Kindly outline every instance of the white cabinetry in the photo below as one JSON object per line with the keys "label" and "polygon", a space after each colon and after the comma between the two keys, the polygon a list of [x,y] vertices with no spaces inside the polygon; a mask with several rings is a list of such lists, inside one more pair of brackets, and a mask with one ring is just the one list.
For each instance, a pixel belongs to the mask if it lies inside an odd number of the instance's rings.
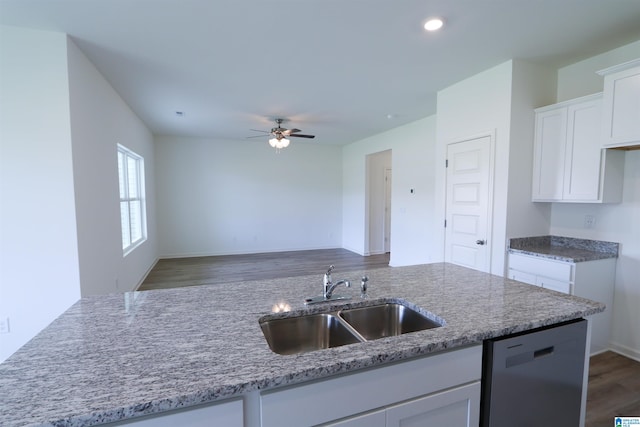
{"label": "white cabinetry", "polygon": [[614,258],[573,263],[523,254],[509,253],[508,258],[509,262],[508,277],[511,279],[552,290],[586,298],[606,304],[607,308],[604,312],[592,316],[591,348],[589,353],[594,354],[605,350],[609,347],[614,289],[616,259]]}
{"label": "white cabinetry", "polygon": [[596,94],[536,109],[532,197],[533,201],[608,203],[621,201],[624,159],[624,152],[601,149],[600,132],[602,94]]}
{"label": "white cabinetry", "polygon": [[603,118],[602,125],[602,147],[627,147],[640,145],[640,59],[632,61],[597,72],[604,76]]}
{"label": "white cabinetry", "polygon": [[176,426],[187,427],[208,427],[215,425],[230,427],[244,427],[243,408],[243,402],[239,399],[234,399],[229,401],[172,411],[160,414],[109,424],[113,426],[140,427],[172,427]]}
{"label": "white cabinetry", "polygon": [[[261,409],[262,427],[289,425],[319,425],[339,427],[413,426],[420,420],[429,421],[426,425],[479,426],[480,386],[482,354],[482,347],[478,345],[410,360],[315,382],[264,392],[261,397]],[[465,420],[461,424],[450,420]],[[450,422],[439,423],[442,419]]]}

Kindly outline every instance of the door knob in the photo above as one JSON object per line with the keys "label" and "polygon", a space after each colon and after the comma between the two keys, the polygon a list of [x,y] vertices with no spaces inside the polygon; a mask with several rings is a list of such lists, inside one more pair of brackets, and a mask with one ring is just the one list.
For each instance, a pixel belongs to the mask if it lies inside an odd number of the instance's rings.
{"label": "door knob", "polygon": [[477,240],[476,243],[478,245],[485,245],[486,241],[484,240]]}

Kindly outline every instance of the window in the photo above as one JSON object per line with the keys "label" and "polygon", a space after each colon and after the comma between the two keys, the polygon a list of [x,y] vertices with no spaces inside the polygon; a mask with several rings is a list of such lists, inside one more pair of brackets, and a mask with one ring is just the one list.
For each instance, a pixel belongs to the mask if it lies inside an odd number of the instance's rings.
{"label": "window", "polygon": [[118,144],[118,161],[119,183],[122,238],[122,246],[124,255],[128,254],[136,247],[146,240],[146,227],[144,203],[144,161],[142,157],[122,146]]}

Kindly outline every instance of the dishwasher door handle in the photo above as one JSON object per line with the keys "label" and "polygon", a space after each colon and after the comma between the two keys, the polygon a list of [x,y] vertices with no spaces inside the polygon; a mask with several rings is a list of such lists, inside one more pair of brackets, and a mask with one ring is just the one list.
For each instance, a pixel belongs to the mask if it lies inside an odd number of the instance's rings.
{"label": "dishwasher door handle", "polygon": [[549,346],[538,350],[532,351],[528,351],[518,354],[507,357],[505,363],[505,367],[509,368],[521,365],[527,363],[531,362],[544,357],[553,355],[556,346]]}

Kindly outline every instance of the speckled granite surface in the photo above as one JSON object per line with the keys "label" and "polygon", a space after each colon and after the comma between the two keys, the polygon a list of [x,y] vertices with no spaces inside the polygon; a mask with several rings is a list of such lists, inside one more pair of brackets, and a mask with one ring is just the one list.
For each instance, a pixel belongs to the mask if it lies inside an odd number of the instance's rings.
{"label": "speckled granite surface", "polygon": [[552,259],[568,262],[580,262],[591,261],[600,259],[617,258],[619,245],[618,243],[602,241],[582,239],[558,236],[535,236],[537,237],[516,238],[510,239],[509,246],[509,251],[513,253],[520,253]]}
{"label": "speckled granite surface", "polygon": [[603,311],[604,305],[441,262],[429,265],[334,273],[334,279],[349,279],[356,283],[365,272],[369,277],[369,298],[363,303],[370,304],[381,298],[402,298],[445,320],[447,324],[440,328],[291,356],[281,356],[270,351],[257,320],[270,313],[275,304],[289,304],[294,315],[306,311],[322,311],[346,304],[361,305],[358,286],[339,290],[343,294],[352,294],[354,299],[332,307],[321,304],[308,308],[303,305],[303,297],[317,294],[321,288],[321,275],[282,279],[142,292],[82,299],[0,366],[0,426],[45,425],[70,426],[94,425],[237,396],[245,392],[300,382],[480,342],[485,339],[573,319]]}

